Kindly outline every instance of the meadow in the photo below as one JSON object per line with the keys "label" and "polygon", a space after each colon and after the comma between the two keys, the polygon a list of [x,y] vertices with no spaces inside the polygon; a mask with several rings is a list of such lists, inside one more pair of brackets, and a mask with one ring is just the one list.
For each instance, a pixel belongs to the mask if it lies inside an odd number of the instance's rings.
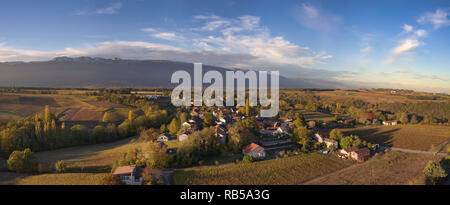
{"label": "meadow", "polygon": [[429,155],[415,154],[391,151],[385,154],[375,157],[364,163],[355,165],[321,177],[306,182],[307,185],[385,185],[406,185],[413,181],[421,183],[425,183],[425,178],[423,174],[423,170],[429,160],[439,161],[440,157]]}
{"label": "meadow", "polygon": [[345,135],[353,134],[359,136],[360,138],[370,142],[386,146],[416,150],[429,151],[438,151],[443,144],[450,140],[450,126],[428,125],[397,125],[395,126],[384,126],[370,127],[347,129],[343,130]]}
{"label": "meadow", "polygon": [[295,156],[281,158],[250,163],[231,163],[222,165],[202,166],[176,170],[173,174],[174,183],[178,185],[291,185],[298,184],[303,182],[341,169],[347,166],[343,161],[335,158],[315,153],[303,154]]}

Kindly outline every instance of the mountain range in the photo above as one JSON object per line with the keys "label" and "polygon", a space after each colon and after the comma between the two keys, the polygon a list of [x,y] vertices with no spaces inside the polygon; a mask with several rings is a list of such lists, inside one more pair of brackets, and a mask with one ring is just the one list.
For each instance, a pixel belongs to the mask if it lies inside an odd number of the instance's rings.
{"label": "mountain range", "polygon": [[[184,70],[188,72],[193,76],[194,67],[192,63],[180,62],[161,60],[127,60],[115,58],[108,59],[104,58],[84,57],[58,57],[48,61],[22,62],[8,62],[0,63],[0,87],[14,86],[19,87],[54,87],[65,88],[72,87],[101,88],[128,87],[134,88],[153,87],[172,87],[177,85],[170,83],[171,77],[174,72],[178,70]],[[300,78],[294,79],[280,76],[280,87],[285,88],[348,88],[349,86],[342,83],[327,80],[317,79],[306,79]],[[215,66],[203,65],[203,73],[212,70],[217,70],[223,74],[230,69]]]}

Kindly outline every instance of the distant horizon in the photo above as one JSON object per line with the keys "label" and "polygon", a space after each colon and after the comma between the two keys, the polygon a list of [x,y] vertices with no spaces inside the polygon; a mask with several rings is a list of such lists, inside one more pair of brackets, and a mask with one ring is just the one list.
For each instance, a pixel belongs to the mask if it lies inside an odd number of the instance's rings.
{"label": "distant horizon", "polygon": [[445,0],[427,2],[412,0],[364,2],[352,0],[343,2],[322,0],[278,1],[191,1],[175,0],[160,2],[141,0],[108,0],[88,1],[82,0],[66,1],[44,0],[37,3],[20,4],[15,1],[4,1],[0,10],[0,18],[9,20],[0,23],[4,30],[0,35],[0,62],[27,62],[47,60],[60,56],[88,56],[103,57],[114,56],[119,58],[136,60],[153,59],[186,62],[200,62],[225,68],[234,68],[258,70],[279,70],[281,75],[291,78],[317,79],[342,83],[357,87],[380,87],[415,90],[435,93],[442,92],[450,93],[450,61],[448,57],[450,29],[450,2]]}
{"label": "distant horizon", "polygon": [[[48,60],[26,61],[16,61],[0,62],[1,63],[22,63],[45,62],[49,62],[54,60],[58,58],[68,58],[72,59],[83,58],[87,58],[107,60],[114,60],[135,61],[163,61],[181,63],[192,64],[196,62],[188,62],[167,60],[155,59],[126,59],[114,57],[106,57],[84,56],[75,56],[71,57],[67,56],[58,56]],[[323,90],[327,89],[338,90],[362,90],[366,89],[368,90],[375,89],[398,90],[407,90],[416,92],[420,92],[432,94],[443,94],[450,95],[450,92],[434,92],[424,91],[411,89],[388,87],[358,87],[336,88],[327,88],[305,87],[298,87],[296,88],[280,88],[283,89],[319,89]],[[163,86],[157,87],[138,87],[140,86],[134,87],[113,87],[115,86],[107,87],[98,87],[94,86],[78,87],[54,87],[26,86],[0,86],[0,88],[14,87],[17,88],[34,88],[38,89],[40,88],[61,89],[65,89],[69,88],[78,89],[97,89],[101,88],[112,89],[126,88],[135,89],[141,89],[162,88],[174,88],[172,87]],[[289,79],[303,79],[301,78],[289,78],[289,76],[283,76]],[[221,67],[216,65],[208,65],[206,66]],[[303,78],[308,79],[314,80],[319,78]],[[236,68],[232,68],[235,69],[246,70],[248,69]],[[230,69],[229,67],[224,69]]]}

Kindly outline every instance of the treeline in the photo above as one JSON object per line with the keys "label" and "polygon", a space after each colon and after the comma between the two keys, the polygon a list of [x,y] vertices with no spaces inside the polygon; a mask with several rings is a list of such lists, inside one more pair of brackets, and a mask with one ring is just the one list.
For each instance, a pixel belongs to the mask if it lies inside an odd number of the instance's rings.
{"label": "treeline", "polygon": [[65,123],[59,123],[57,117],[50,113],[49,107],[47,105],[43,112],[37,114],[23,119],[9,121],[2,131],[0,131],[0,154],[6,157],[15,150],[22,150],[29,148],[33,151],[43,151],[66,147],[75,146],[108,142],[136,135],[140,130],[152,127],[159,128],[162,124],[166,124],[170,119],[166,110],[160,110],[154,107],[148,107],[146,111],[142,115],[137,115],[131,110],[128,118],[118,126],[112,123],[105,126],[99,125],[92,129],[89,129],[82,125],[75,125],[69,128],[65,126]]}
{"label": "treeline", "polygon": [[378,109],[381,110],[390,112],[395,113],[401,112],[417,116],[422,119],[426,120],[430,120],[444,123],[449,122],[450,116],[450,101],[445,102],[431,102],[409,103],[401,103],[397,102],[393,103],[384,103],[378,104]]}

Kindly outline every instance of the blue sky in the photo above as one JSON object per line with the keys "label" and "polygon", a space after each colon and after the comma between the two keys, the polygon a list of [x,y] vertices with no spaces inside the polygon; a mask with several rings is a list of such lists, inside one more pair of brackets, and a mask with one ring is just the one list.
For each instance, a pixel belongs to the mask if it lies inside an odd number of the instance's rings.
{"label": "blue sky", "polygon": [[341,82],[362,87],[402,88],[434,92],[450,92],[450,1],[405,1],[347,1],[343,0],[313,1],[180,1],[129,0],[125,1],[75,0],[68,1],[52,0],[30,1],[20,0],[8,1],[1,1],[0,12],[0,61],[32,61],[47,60],[59,56],[83,56],[116,57],[131,59],[160,59],[202,63],[226,67],[263,70],[280,70],[282,75],[295,78],[316,78]]}

